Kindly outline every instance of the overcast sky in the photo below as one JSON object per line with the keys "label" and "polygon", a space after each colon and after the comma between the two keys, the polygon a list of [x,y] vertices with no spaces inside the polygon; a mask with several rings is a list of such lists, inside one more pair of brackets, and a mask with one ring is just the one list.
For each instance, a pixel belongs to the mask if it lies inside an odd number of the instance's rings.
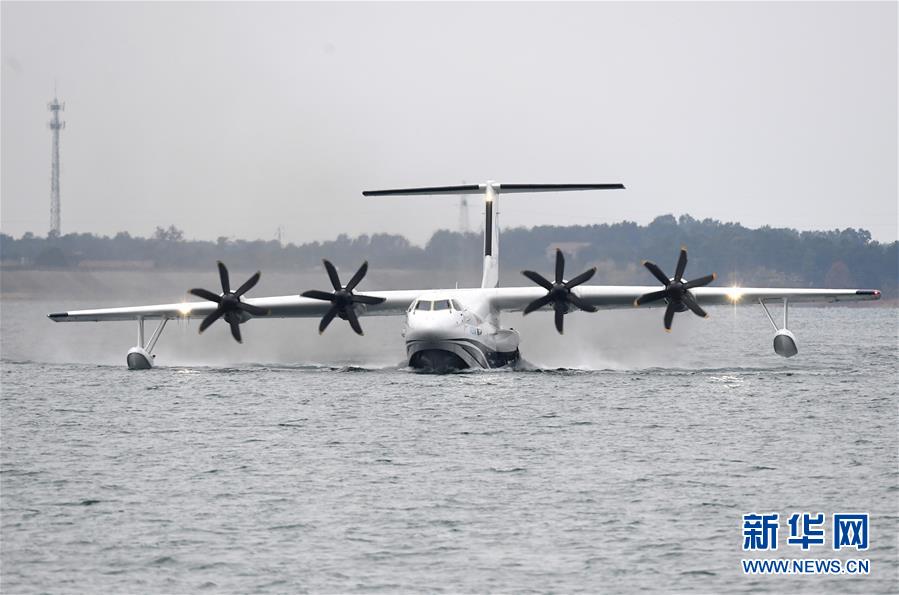
{"label": "overcast sky", "polygon": [[[25,230],[45,235],[49,225],[50,136],[47,107],[56,80],[67,126],[61,140],[62,231],[150,235],[156,226],[178,225],[189,238],[273,238],[281,225],[285,241],[323,240],[341,233],[397,232],[421,244],[438,228],[457,228],[460,209],[456,197],[362,198],[362,189],[498,180],[513,183],[623,182],[627,191],[506,197],[501,206],[503,226],[615,222],[625,219],[646,223],[662,213],[809,229],[863,227],[883,242],[897,239],[897,3],[399,3],[2,3],[2,231],[19,237]],[[471,228],[479,229],[479,207],[471,208]]]}

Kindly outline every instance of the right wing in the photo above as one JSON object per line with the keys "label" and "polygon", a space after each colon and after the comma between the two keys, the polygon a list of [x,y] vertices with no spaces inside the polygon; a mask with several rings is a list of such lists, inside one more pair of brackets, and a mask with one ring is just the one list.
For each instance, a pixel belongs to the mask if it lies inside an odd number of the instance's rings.
{"label": "right wing", "polygon": [[[879,290],[867,289],[816,289],[800,288],[701,287],[690,290],[700,305],[747,305],[758,304],[759,300],[787,299],[791,302],[836,302],[878,300],[881,295]],[[579,297],[591,305],[601,309],[633,308],[635,300],[642,295],[661,290],[661,286],[594,286],[584,285],[575,287],[572,291]],[[540,287],[493,288],[490,298],[493,307],[502,311],[520,311],[533,301],[546,295],[547,291]],[[663,307],[667,304],[663,299],[639,307],[644,308]],[[551,303],[540,309],[552,310]]]}

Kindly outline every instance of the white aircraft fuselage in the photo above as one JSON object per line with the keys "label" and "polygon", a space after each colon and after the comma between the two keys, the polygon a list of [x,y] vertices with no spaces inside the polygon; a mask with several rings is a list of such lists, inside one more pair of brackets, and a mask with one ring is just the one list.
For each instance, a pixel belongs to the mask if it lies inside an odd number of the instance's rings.
{"label": "white aircraft fuselage", "polygon": [[[439,292],[425,293],[412,303],[406,314],[403,334],[406,341],[407,356],[410,367],[440,371],[464,368],[492,368],[516,362],[519,357],[519,333],[511,329],[502,329],[499,324],[499,314],[491,309],[486,297],[486,292],[468,291],[455,293]],[[482,289],[496,288],[498,284],[499,217],[497,185],[490,180],[479,191],[484,195],[484,229]]]}
{"label": "white aircraft fuselage", "polygon": [[516,330],[500,328],[497,314],[490,312],[487,303],[465,303],[477,300],[471,294],[461,298],[457,295],[444,293],[426,293],[414,301],[406,313],[403,330],[409,366],[415,368],[442,371],[453,369],[497,367],[517,362],[519,355],[519,334]]}

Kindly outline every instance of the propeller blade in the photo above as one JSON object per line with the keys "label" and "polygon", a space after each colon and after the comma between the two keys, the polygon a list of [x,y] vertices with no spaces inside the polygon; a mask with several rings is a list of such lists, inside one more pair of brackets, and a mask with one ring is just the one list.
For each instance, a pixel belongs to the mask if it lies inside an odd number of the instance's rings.
{"label": "propeller blade", "polygon": [[676,267],[674,279],[677,281],[681,281],[684,273],[687,262],[687,250],[685,246],[682,246],[680,252]]}
{"label": "propeller blade", "polygon": [[336,306],[332,306],[326,313],[323,317],[320,323],[319,328],[319,334],[323,333],[328,326],[335,317],[339,310]]}
{"label": "propeller blade", "polygon": [[238,308],[254,316],[266,316],[270,314],[270,310],[263,308],[251,304],[240,302],[237,305]]}
{"label": "propeller blade", "polygon": [[638,306],[660,300],[667,296],[667,290],[659,290],[661,291],[652,292],[638,297],[634,302],[634,306]]}
{"label": "propeller blade", "polygon": [[207,300],[217,303],[221,303],[221,296],[215,294],[210,291],[200,288],[189,289],[188,293]]}
{"label": "propeller blade", "polygon": [[654,263],[644,259],[643,264],[663,285],[667,286],[670,281],[663,271]]}
{"label": "propeller blade", "polygon": [[687,290],[707,285],[715,280],[717,277],[716,273],[702,277],[688,282],[684,284],[683,288]]}
{"label": "propeller blade", "polygon": [[387,300],[386,298],[363,295],[358,295],[354,294],[352,297],[352,301],[356,303],[360,303],[370,305],[374,305],[382,303]]}
{"label": "propeller blade", "polygon": [[674,302],[670,302],[667,307],[664,316],[664,326],[667,332],[670,332],[675,312],[677,307]]}
{"label": "propeller blade", "polygon": [[241,333],[240,332],[238,319],[235,317],[231,317],[228,321],[230,325],[231,333],[234,338],[238,343],[242,343]]}
{"label": "propeller blade", "polygon": [[335,298],[334,294],[321,291],[317,290],[309,290],[302,293],[301,296],[320,300],[331,301],[333,302]]}
{"label": "propeller blade", "polygon": [[333,287],[335,291],[339,291],[343,288],[336,270],[334,266],[331,262],[326,259],[323,259],[323,263]]}
{"label": "propeller blade", "polygon": [[533,271],[526,270],[521,273],[539,286],[541,286],[548,291],[552,289],[553,284],[541,275]]}
{"label": "propeller blade", "polygon": [[350,280],[345,288],[348,291],[352,291],[356,286],[365,276],[367,272],[368,268],[368,262],[364,261],[363,263],[354,275]]}
{"label": "propeller blade", "polygon": [[568,293],[568,301],[580,309],[587,312],[596,312],[597,308],[585,301],[581,298],[573,293]]}
{"label": "propeller blade", "polygon": [[556,308],[554,318],[555,326],[559,334],[563,334],[563,330],[564,312],[562,309]]}
{"label": "propeller blade", "polygon": [[261,276],[261,272],[258,271],[252,276],[242,285],[235,291],[235,295],[239,297],[241,296],[257,284]]}
{"label": "propeller blade", "polygon": [[575,287],[587,281],[593,277],[596,272],[596,267],[594,267],[578,275],[564,284],[567,289]]}
{"label": "propeller blade", "polygon": [[564,267],[564,257],[561,250],[557,248],[556,250],[555,269],[555,282],[559,284],[563,283]]}
{"label": "propeller blade", "polygon": [[218,271],[219,269],[220,278],[222,289],[224,294],[230,293],[230,289],[229,274],[227,269],[225,265],[221,261],[217,261]]}
{"label": "propeller blade", "polygon": [[344,310],[344,312],[349,323],[353,330],[360,336],[364,334],[355,311],[352,307],[349,307]]}
{"label": "propeller blade", "polygon": [[708,317],[706,311],[698,305],[693,295],[689,291],[690,289],[707,285],[718,277],[715,273],[686,282],[683,278],[688,260],[686,245],[681,247],[673,279],[668,279],[662,270],[652,262],[644,260],[643,265],[665,286],[664,290],[652,292],[639,296],[634,302],[635,307],[665,298],[669,300],[664,316],[664,328],[670,333],[675,313],[687,308],[700,317]]}
{"label": "propeller blade", "polygon": [[698,305],[692,295],[688,293],[684,293],[681,300],[693,313],[700,317],[707,318],[708,316],[707,312]]}
{"label": "propeller blade", "polygon": [[201,333],[205,330],[214,322],[224,314],[224,311],[220,309],[216,309],[216,310],[203,319],[199,327],[199,333]]}
{"label": "propeller blade", "polygon": [[545,295],[529,303],[524,309],[523,314],[526,315],[534,311],[539,309],[553,301],[550,295]]}

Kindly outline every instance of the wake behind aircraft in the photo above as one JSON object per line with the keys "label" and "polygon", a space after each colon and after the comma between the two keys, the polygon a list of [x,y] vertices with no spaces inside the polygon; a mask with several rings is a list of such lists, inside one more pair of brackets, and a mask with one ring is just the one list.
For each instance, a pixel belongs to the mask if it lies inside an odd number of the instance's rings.
{"label": "wake behind aircraft", "polygon": [[[261,279],[258,271],[233,292],[227,267],[218,261],[221,293],[195,287],[188,292],[204,301],[142,306],[108,308],[52,313],[47,316],[57,322],[90,321],[138,321],[138,344],[127,352],[126,361],[129,369],[150,369],[155,362],[154,348],[169,320],[201,318],[200,334],[220,318],[229,325],[234,340],[242,342],[241,325],[255,318],[321,318],[318,332],[323,333],[336,317],[346,321],[358,335],[364,335],[360,319],[366,316],[404,316],[403,332],[409,367],[442,372],[468,368],[491,368],[513,364],[520,359],[518,331],[500,326],[500,313],[552,311],[556,330],[563,334],[565,316],[577,310],[593,313],[604,309],[634,308],[664,308],[663,328],[670,333],[676,313],[689,312],[704,318],[709,317],[703,306],[730,304],[760,304],[774,328],[774,352],[786,358],[798,354],[795,336],[787,327],[790,302],[833,302],[879,300],[881,291],[870,289],[834,289],[709,287],[717,276],[713,273],[689,280],[684,277],[688,260],[686,247],[682,247],[671,277],[656,264],[645,260],[643,264],[660,285],[650,286],[584,285],[597,273],[594,267],[572,277],[566,277],[564,254],[557,249],[553,274],[549,279],[537,271],[521,271],[535,286],[499,287],[499,196],[504,194],[571,191],[624,190],[623,184],[502,184],[491,181],[480,184],[364,191],[363,196],[483,194],[485,209],[482,282],[480,288],[376,291],[361,293],[356,291],[369,269],[365,261],[344,286],[332,262],[322,261],[333,290],[310,289],[299,295],[253,298],[244,297]],[[783,322],[779,327],[766,304],[779,301],[783,306]],[[159,320],[149,340],[145,340],[144,320]]]}

